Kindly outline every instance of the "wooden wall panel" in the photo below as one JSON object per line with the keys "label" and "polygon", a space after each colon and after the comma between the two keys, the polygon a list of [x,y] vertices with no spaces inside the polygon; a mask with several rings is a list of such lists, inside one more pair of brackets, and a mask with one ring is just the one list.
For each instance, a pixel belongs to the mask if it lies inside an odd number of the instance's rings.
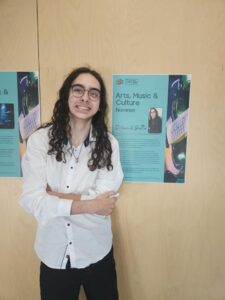
{"label": "wooden wall panel", "polygon": [[[225,299],[225,241],[224,237],[225,187],[225,160],[224,156],[225,134],[223,129],[225,125],[224,111],[225,77],[224,73],[225,61],[225,0],[176,0],[144,1],[129,0],[98,0],[94,1],[64,0],[38,0],[40,61],[42,116],[43,122],[49,119],[60,86],[67,73],[74,67],[88,64],[100,71],[106,80],[111,107],[111,77],[113,73],[167,74],[192,73],[190,124],[186,184],[182,185],[149,183],[124,183],[121,190],[121,195],[113,216],[114,245],[117,265],[120,296],[120,300],[213,300]],[[6,245],[1,251],[7,259],[3,268],[9,283],[15,281],[10,268],[6,270],[7,265],[13,266],[17,273],[20,267],[26,276],[11,292],[10,296],[4,295],[3,299],[32,299],[23,296],[25,281],[28,285],[27,295],[34,293],[33,299],[38,299],[37,290],[38,262],[30,246],[34,237],[35,225],[30,216],[25,215],[16,205],[15,195],[19,194],[20,184],[17,180],[13,192],[10,180],[0,180],[3,202],[4,214],[2,223]],[[35,1],[21,1],[33,18],[17,20],[16,9],[12,10],[14,2],[2,1],[4,9],[0,14],[7,20],[7,14],[4,10],[13,14],[12,20],[18,25],[19,34],[11,30],[16,44],[20,45],[19,40],[24,22],[29,22],[32,31],[27,39],[35,44],[29,63],[34,69],[37,65],[37,51],[35,39]],[[0,64],[3,69],[18,67],[25,66],[27,61],[18,45],[18,61],[13,59],[13,51],[8,53],[5,49]],[[12,40],[0,26],[0,36],[6,44]],[[24,252],[29,260],[29,269],[21,257]],[[6,226],[6,217],[12,222],[8,230]],[[9,248],[16,235],[13,250]],[[31,274],[36,277],[32,280],[28,279]],[[15,297],[15,291],[19,293],[19,297]],[[19,256],[15,254],[17,247]]]}
{"label": "wooden wall panel", "polygon": [[[178,299],[201,299],[208,300],[225,294],[221,284],[225,276],[223,269],[225,244],[221,237],[223,233],[224,188],[223,183],[224,177],[224,133],[222,129],[224,124],[224,54],[225,46],[224,39],[225,23],[224,19],[225,1],[112,1],[97,1],[58,1],[57,5],[52,1],[39,1],[40,19],[40,55],[42,83],[42,98],[50,108],[56,92],[65,74],[74,67],[86,64],[90,64],[101,71],[106,80],[109,93],[111,96],[111,73],[167,73],[171,74],[184,73],[192,73],[190,131],[188,149],[187,184],[178,186],[167,184],[137,184],[125,183],[122,188],[120,200],[114,215],[114,240],[117,263],[121,300]],[[219,282],[216,280],[218,270]]]}
{"label": "wooden wall panel", "polygon": [[37,34],[37,21],[36,17],[37,15],[36,4],[36,0],[22,0],[18,1],[8,0],[0,0],[0,52],[1,50],[0,63],[1,71],[13,71],[38,69]]}
{"label": "wooden wall panel", "polygon": [[[0,300],[22,300],[39,299],[38,280],[38,275],[37,270],[39,263],[34,254],[33,246],[36,224],[32,217],[27,215],[18,205],[18,198],[21,192],[21,186],[22,180],[19,178],[0,178],[0,197],[1,201],[0,218],[0,255],[1,259],[0,278],[1,285],[0,292]],[[15,71],[38,70],[37,24],[36,0],[22,0],[18,1],[10,0],[0,0],[0,71]]]}

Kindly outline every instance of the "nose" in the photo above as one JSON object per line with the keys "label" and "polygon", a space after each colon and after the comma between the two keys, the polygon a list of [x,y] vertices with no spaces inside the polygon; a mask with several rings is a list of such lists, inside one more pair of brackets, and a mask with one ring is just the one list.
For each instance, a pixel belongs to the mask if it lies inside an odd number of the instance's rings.
{"label": "nose", "polygon": [[84,94],[82,97],[82,101],[89,101],[89,97],[87,89],[86,91],[85,89]]}

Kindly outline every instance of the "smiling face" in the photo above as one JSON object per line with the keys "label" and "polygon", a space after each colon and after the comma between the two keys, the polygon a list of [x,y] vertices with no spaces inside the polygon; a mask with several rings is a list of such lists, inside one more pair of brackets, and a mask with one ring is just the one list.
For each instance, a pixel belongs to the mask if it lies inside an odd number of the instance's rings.
{"label": "smiling face", "polygon": [[87,91],[94,90],[100,91],[100,84],[96,78],[92,75],[88,73],[82,73],[72,82],[71,87],[79,87],[84,88],[84,94],[80,96],[78,95],[77,91],[74,90],[74,88],[71,88],[70,91],[68,100],[68,104],[71,118],[77,120],[79,119],[84,120],[91,120],[96,113],[98,112],[100,103],[100,97],[96,99],[92,99],[89,95],[91,93]]}

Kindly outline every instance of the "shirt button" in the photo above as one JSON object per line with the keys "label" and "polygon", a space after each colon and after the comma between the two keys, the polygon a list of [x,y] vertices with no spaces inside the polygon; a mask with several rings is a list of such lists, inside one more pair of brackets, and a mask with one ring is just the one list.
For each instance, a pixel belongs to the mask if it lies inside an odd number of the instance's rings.
{"label": "shirt button", "polygon": [[68,223],[67,226],[70,226],[70,223]]}
{"label": "shirt button", "polygon": [[69,242],[70,246],[72,243],[73,242]]}
{"label": "shirt button", "polygon": [[73,166],[71,166],[70,169],[73,169]]}
{"label": "shirt button", "polygon": [[65,187],[69,188],[69,185],[68,185]]}

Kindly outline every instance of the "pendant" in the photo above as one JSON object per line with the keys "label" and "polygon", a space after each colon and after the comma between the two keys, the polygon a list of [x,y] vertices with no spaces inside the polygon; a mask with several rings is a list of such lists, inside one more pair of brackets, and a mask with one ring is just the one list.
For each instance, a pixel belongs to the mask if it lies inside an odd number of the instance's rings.
{"label": "pendant", "polygon": [[80,148],[80,150],[78,156],[76,157],[74,153],[74,148],[73,151],[73,155],[75,159],[75,162],[78,163],[79,162],[79,158],[82,150],[83,144],[82,144]]}

